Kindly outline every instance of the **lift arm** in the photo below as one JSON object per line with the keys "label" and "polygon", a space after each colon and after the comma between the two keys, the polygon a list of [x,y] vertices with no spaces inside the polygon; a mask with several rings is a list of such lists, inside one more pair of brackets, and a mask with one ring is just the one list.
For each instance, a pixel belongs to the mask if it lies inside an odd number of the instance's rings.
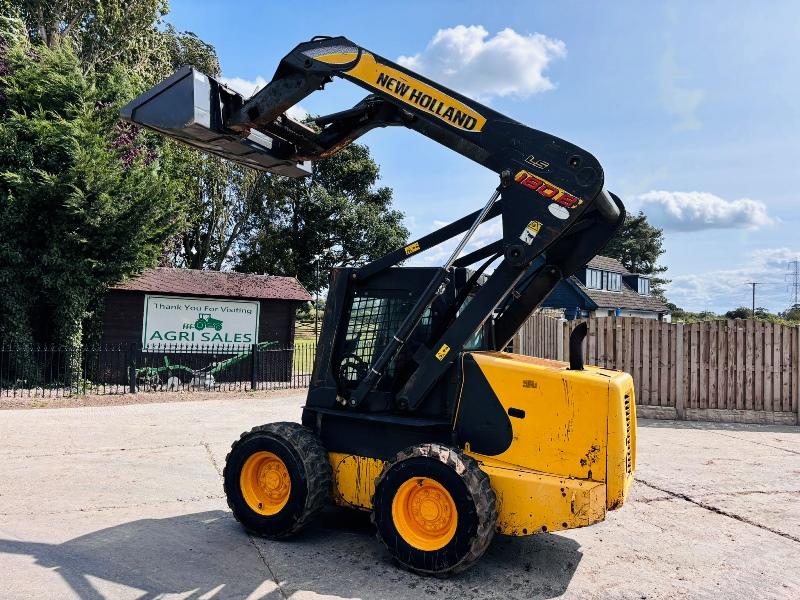
{"label": "lift arm", "polygon": [[[486,319],[496,315],[496,347],[501,347],[561,279],[570,275],[602,248],[625,216],[621,201],[603,189],[604,173],[598,161],[586,151],[550,134],[535,130],[358,46],[344,37],[319,37],[297,46],[282,60],[271,81],[249,100],[187,66],[122,109],[122,117],[232,160],[288,176],[308,175],[308,161],[327,157],[375,127],[402,126],[413,129],[497,173],[501,182],[489,203],[481,209],[358,270],[357,277],[368,277],[450,238],[466,232],[458,248],[463,248],[479,224],[499,215],[502,219],[502,239],[460,259],[455,253],[439,271],[400,328],[392,344],[378,357],[351,397],[350,404],[355,407],[363,401],[434,298],[453,265],[466,264],[494,256],[502,257],[499,264],[438,340],[416,356],[418,367],[397,396],[399,406],[413,411],[448,368],[468,340]],[[368,90],[371,94],[350,109],[315,119],[316,129],[292,120],[285,112],[335,77],[344,78]]]}

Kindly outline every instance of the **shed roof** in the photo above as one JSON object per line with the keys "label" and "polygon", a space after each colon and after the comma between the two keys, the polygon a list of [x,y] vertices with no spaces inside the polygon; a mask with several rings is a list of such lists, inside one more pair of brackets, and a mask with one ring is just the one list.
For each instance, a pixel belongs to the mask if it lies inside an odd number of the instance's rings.
{"label": "shed roof", "polygon": [[302,301],[311,301],[311,295],[295,277],[276,276],[245,273],[158,267],[144,270],[140,275],[115,286],[113,289],[120,290],[182,295],[254,299],[272,299]]}

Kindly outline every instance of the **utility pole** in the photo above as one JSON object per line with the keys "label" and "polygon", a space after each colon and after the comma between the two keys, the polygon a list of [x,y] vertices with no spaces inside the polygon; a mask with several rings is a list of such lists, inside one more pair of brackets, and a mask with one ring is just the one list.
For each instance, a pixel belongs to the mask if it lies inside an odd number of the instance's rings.
{"label": "utility pole", "polygon": [[757,285],[760,285],[764,282],[747,282],[747,284],[752,286],[752,317],[755,318],[755,310],[756,304],[755,300],[756,288]]}
{"label": "utility pole", "polygon": [[800,260],[794,260],[788,262],[788,272],[785,276],[788,286],[793,289],[793,295],[794,299],[793,306],[798,305],[798,299],[800,296]]}

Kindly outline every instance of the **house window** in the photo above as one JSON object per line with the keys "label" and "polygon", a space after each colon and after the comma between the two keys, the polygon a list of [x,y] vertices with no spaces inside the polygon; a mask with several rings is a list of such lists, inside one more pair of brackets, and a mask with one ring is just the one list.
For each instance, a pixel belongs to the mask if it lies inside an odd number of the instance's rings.
{"label": "house window", "polygon": [[638,280],[638,294],[645,296],[650,296],[650,280],[647,278],[641,278],[641,276]]}
{"label": "house window", "polygon": [[587,269],[586,274],[586,287],[592,289],[603,289],[603,285],[602,278],[603,272],[599,270],[593,269]]}
{"label": "house window", "polygon": [[621,291],[622,278],[621,274],[606,272],[605,275],[605,289],[609,291],[613,291],[617,292]]}

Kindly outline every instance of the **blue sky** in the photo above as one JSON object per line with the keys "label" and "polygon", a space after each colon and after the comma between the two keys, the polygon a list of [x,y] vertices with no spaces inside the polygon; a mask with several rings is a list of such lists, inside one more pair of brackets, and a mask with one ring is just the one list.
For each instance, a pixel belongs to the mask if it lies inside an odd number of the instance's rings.
{"label": "blue sky", "polygon": [[[776,311],[789,306],[793,298],[783,280],[790,260],[800,258],[800,206],[795,178],[800,170],[800,2],[752,2],[490,2],[302,2],[172,0],[169,21],[179,29],[192,31],[216,46],[224,76],[247,88],[270,79],[280,58],[295,45],[316,35],[343,35],[384,57],[403,60],[424,74],[475,97],[527,125],[565,138],[592,152],[605,167],[606,187],[622,196],[630,212],[643,209],[653,223],[665,228],[670,300],[688,309],[722,311],[751,302],[748,281],[760,281],[756,303]],[[395,189],[395,205],[404,212],[413,236],[421,235],[482,205],[496,184],[494,174],[412,132],[396,129],[374,131],[363,138],[381,166],[382,183]],[[303,102],[302,109],[314,113],[332,112],[355,104],[366,92],[351,84],[339,81]]]}

